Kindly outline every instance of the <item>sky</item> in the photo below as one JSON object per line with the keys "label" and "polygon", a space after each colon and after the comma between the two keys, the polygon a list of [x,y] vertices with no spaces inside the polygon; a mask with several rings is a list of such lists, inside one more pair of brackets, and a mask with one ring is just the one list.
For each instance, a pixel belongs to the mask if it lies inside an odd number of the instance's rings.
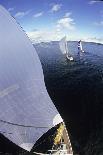
{"label": "sky", "polygon": [[29,37],[33,42],[42,41],[60,40],[62,37],[66,35],[67,39],[70,40],[78,40],[80,39],[86,41],[98,42],[103,43],[103,0],[0,0],[0,5],[3,5],[17,21],[22,27],[26,32]]}

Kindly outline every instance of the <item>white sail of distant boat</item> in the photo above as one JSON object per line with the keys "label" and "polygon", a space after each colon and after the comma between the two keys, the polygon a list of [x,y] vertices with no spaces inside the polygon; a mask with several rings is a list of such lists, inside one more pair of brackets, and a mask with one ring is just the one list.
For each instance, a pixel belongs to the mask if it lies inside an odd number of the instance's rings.
{"label": "white sail of distant boat", "polygon": [[[45,85],[42,67],[36,51],[28,38],[19,25],[17,24],[15,19],[11,17],[9,13],[0,5],[0,133],[2,134],[11,141],[17,145],[25,150],[30,151],[37,140],[45,133],[50,129],[59,123],[64,122],[60,115],[50,98],[47,92]],[[69,151],[72,153],[72,149],[71,144],[69,138],[68,139],[70,147]],[[65,127],[65,131],[67,131],[66,129]]]}
{"label": "white sail of distant boat", "polygon": [[59,43],[60,49],[62,53],[66,55],[66,58],[70,60],[71,62],[73,59],[73,57],[69,54],[68,49],[66,38],[66,36],[62,38]]}
{"label": "white sail of distant boat", "polygon": [[78,40],[78,49],[80,52],[84,52],[82,45],[81,39],[79,42]]}

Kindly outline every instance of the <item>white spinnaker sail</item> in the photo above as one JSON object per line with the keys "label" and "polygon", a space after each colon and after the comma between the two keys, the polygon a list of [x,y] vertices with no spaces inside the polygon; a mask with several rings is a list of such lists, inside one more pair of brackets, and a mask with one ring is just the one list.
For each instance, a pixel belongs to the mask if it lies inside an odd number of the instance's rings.
{"label": "white spinnaker sail", "polygon": [[66,54],[67,53],[66,44],[66,36],[62,38],[59,43],[60,49],[63,54]]}
{"label": "white spinnaker sail", "polygon": [[59,43],[60,49],[62,53],[66,55],[66,58],[70,60],[71,62],[73,59],[73,57],[69,54],[68,49],[66,38],[66,36],[62,38]]}
{"label": "white spinnaker sail", "polygon": [[80,43],[80,50],[82,51],[83,50],[81,41]]}
{"label": "white spinnaker sail", "polygon": [[56,108],[52,102],[48,94],[45,86],[43,73],[40,61],[36,52],[34,48],[26,35],[22,30],[20,26],[16,22],[16,20],[12,17],[10,15],[1,5],[0,7],[0,133],[19,146],[26,150],[30,151],[37,140],[46,132],[51,128],[57,124],[63,121]]}

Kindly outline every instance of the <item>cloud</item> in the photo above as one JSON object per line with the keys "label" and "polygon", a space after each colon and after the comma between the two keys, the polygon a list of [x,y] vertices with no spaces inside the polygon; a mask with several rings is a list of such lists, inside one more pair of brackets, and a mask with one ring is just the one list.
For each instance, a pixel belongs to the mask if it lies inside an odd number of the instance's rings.
{"label": "cloud", "polygon": [[25,12],[18,12],[13,16],[16,18],[21,18],[29,14],[30,10],[29,10]]}
{"label": "cloud", "polygon": [[69,12],[65,14],[63,18],[59,19],[57,22],[57,28],[59,29],[63,29],[64,28],[70,30],[74,30],[75,28],[75,26],[74,19],[70,17],[71,13],[69,13]]}
{"label": "cloud", "polygon": [[92,5],[93,4],[99,2],[103,2],[103,0],[91,0],[88,4]]}
{"label": "cloud", "polygon": [[89,38],[85,38],[84,41],[91,42],[99,43],[103,44],[103,38],[91,37],[87,37]]}
{"label": "cloud", "polygon": [[41,42],[44,41],[42,42],[53,41],[60,40],[64,35],[64,33],[60,32],[59,32],[55,29],[49,30],[45,29],[47,30],[39,30],[28,32],[27,33],[28,37],[30,38],[32,42]]}
{"label": "cloud", "polygon": [[89,4],[93,4],[97,2],[98,1],[93,0],[89,2]]}
{"label": "cloud", "polygon": [[52,29],[49,28],[45,30],[46,29],[39,30],[35,29],[30,32],[27,32],[27,34],[32,41],[32,42],[36,42],[40,41],[38,42],[45,41],[52,41],[59,40],[66,34],[64,33],[68,34],[69,31],[69,34],[72,38],[73,31],[70,30],[75,30],[75,26],[74,19],[73,19],[70,17],[71,13],[72,12],[68,12],[63,16],[64,17],[58,20],[57,21],[52,28]]}
{"label": "cloud", "polygon": [[65,13],[64,17],[68,17],[73,13],[70,12],[66,12],[68,13]]}
{"label": "cloud", "polygon": [[42,16],[44,12],[40,12],[35,14],[32,16],[36,18]]}
{"label": "cloud", "polygon": [[[62,32],[61,31],[59,32],[55,30],[50,30],[52,31],[46,30],[39,30],[35,31],[27,32],[28,37],[30,38],[33,43],[42,42],[57,41],[58,41],[62,38],[63,38],[65,34]],[[89,36],[85,37],[79,37],[78,35],[78,38],[75,34],[71,35],[73,34],[69,35],[69,37],[67,34],[67,40],[72,41],[77,41],[81,39],[82,41],[89,42],[102,43],[103,45],[103,38],[99,38],[94,36],[92,37],[87,37]]]}
{"label": "cloud", "polygon": [[[34,31],[28,32],[27,33],[28,37],[30,38],[33,43],[42,42],[54,41],[58,41],[65,36],[65,33],[62,31],[57,31],[57,29],[51,29],[53,30],[47,29],[49,30],[45,29],[39,30],[35,29],[37,30],[34,29]],[[75,32],[74,33],[70,31],[69,34],[67,30],[66,37],[67,35],[67,40],[72,41],[77,41],[81,39],[83,41],[89,42],[102,43],[103,45],[103,37],[90,36],[86,35],[88,36],[81,35]]]}
{"label": "cloud", "polygon": [[14,8],[9,8],[8,11],[10,12],[14,10]]}
{"label": "cloud", "polygon": [[103,21],[99,21],[101,22],[95,22],[94,25],[99,26],[103,26]]}
{"label": "cloud", "polygon": [[51,12],[56,12],[60,10],[62,5],[63,4],[54,4],[51,9]]}
{"label": "cloud", "polygon": [[103,17],[103,10],[101,10],[100,13],[101,17]]}

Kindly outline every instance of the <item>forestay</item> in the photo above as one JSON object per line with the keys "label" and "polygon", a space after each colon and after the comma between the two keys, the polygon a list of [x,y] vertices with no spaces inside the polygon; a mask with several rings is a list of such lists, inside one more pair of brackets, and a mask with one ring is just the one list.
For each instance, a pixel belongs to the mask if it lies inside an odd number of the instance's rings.
{"label": "forestay", "polygon": [[23,32],[21,27],[17,24],[15,19],[0,5],[0,133],[19,146],[26,150],[30,151],[36,141],[46,132],[51,128],[62,121],[62,119],[53,103],[52,102],[47,92],[44,81],[43,71],[37,54],[33,46],[28,38],[24,32]]}

